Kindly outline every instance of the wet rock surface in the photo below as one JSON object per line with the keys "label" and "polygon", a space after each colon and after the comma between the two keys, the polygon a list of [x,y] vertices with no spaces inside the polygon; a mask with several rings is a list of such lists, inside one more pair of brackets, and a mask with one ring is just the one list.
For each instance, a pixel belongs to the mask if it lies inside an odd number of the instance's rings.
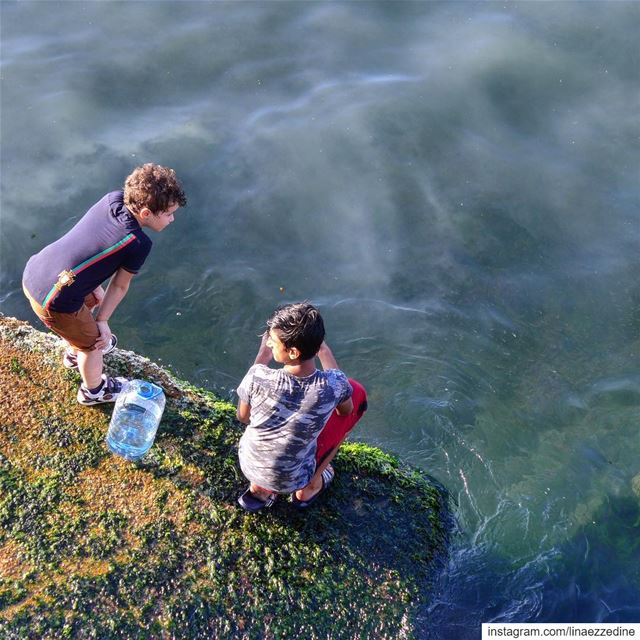
{"label": "wet rock surface", "polygon": [[347,443],[336,458],[336,481],[314,507],[300,513],[283,496],[268,513],[244,514],[235,501],[246,485],[237,463],[237,443],[242,431],[231,405],[178,379],[146,358],[118,348],[105,359],[109,373],[151,380],[163,386],[168,402],[154,446],[142,461],[134,464],[109,453],[104,441],[113,405],[82,407],[74,399],[80,376],[61,367],[63,345],[54,335],[37,331],[28,324],[0,315],[0,374],[3,393],[0,402],[0,638],[290,638],[412,638],[414,614],[429,598],[431,585],[445,558],[451,522],[446,491],[432,479],[367,444]]}

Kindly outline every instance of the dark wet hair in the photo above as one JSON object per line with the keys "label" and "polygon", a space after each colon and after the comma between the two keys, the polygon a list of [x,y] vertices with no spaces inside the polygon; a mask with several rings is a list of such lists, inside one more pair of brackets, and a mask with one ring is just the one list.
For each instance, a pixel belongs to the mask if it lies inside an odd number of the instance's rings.
{"label": "dark wet hair", "polygon": [[313,358],[318,352],[325,336],[324,322],[318,310],[307,301],[299,303],[295,303],[282,306],[275,310],[267,322],[267,327],[271,330],[275,330],[283,344],[288,348],[294,347],[300,351],[300,360],[307,360]]}

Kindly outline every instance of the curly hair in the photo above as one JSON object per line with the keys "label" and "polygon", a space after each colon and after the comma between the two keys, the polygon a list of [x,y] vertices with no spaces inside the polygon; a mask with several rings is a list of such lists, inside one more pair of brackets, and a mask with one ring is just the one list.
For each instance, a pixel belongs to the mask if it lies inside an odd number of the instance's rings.
{"label": "curly hair", "polygon": [[174,170],[157,164],[148,163],[138,167],[126,178],[124,186],[124,203],[133,213],[139,213],[142,209],[147,208],[155,214],[165,211],[175,204],[182,206],[186,205],[187,200],[181,184],[178,180]]}
{"label": "curly hair", "polygon": [[300,303],[295,303],[282,306],[275,310],[267,322],[267,327],[277,331],[279,338],[287,348],[296,347],[300,352],[300,359],[307,360],[314,357],[318,352],[325,336],[325,329],[323,320],[317,308],[305,301]]}

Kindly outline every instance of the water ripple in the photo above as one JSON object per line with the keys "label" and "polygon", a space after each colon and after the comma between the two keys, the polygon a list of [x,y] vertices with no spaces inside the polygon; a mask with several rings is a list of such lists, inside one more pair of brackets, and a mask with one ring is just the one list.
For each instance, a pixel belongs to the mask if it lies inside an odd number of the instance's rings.
{"label": "water ripple", "polygon": [[419,77],[400,74],[373,74],[369,75],[363,74],[347,80],[339,80],[320,83],[312,87],[308,91],[297,98],[288,102],[264,107],[256,110],[249,115],[245,123],[247,127],[253,127],[260,121],[270,116],[278,116],[304,110],[323,95],[365,86],[417,82]]}

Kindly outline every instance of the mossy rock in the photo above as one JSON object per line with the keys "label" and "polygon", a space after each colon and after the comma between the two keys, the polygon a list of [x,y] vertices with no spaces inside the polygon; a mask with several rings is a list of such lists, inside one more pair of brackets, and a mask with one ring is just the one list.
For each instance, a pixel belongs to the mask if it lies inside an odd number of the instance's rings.
{"label": "mossy rock", "polygon": [[325,639],[411,638],[416,609],[425,602],[445,557],[451,522],[446,492],[436,482],[377,449],[358,443],[345,444],[335,461],[336,481],[315,506],[302,513],[282,499],[268,513],[245,514],[235,500],[246,484],[237,464],[237,442],[242,432],[231,405],[172,377],[167,371],[133,353],[116,350],[106,363],[112,372],[155,380],[167,390],[168,402],[156,442],[142,462],[133,464],[109,453],[104,442],[112,406],[82,407],[74,401],[79,376],[60,367],[62,342],[23,323],[0,315],[0,373],[3,392],[0,402],[0,638],[186,638]]}

